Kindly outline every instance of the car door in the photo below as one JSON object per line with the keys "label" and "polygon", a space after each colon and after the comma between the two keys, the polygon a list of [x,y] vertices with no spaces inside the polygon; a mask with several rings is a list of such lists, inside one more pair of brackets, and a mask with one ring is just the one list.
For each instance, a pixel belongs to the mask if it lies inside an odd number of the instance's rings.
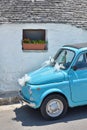
{"label": "car door", "polygon": [[70,82],[71,94],[72,100],[75,102],[79,102],[86,101],[87,99],[87,52],[82,54],[81,54],[78,59],[75,65],[75,67],[78,69],[74,70],[76,69],[71,69],[69,72],[69,78]]}

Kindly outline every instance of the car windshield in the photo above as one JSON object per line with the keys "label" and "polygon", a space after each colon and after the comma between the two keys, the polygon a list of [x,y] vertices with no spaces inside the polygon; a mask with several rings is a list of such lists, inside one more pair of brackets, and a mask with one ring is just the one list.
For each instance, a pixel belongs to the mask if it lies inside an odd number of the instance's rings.
{"label": "car windshield", "polygon": [[64,49],[60,49],[56,54],[54,57],[55,62],[59,65],[61,69],[68,69],[71,64],[75,54],[72,50]]}

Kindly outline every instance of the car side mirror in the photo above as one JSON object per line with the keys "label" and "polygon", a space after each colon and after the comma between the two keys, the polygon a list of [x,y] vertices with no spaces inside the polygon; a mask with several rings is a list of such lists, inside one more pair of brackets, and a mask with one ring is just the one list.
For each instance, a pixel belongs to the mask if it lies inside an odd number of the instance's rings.
{"label": "car side mirror", "polygon": [[72,66],[72,69],[75,71],[78,69],[77,66]]}

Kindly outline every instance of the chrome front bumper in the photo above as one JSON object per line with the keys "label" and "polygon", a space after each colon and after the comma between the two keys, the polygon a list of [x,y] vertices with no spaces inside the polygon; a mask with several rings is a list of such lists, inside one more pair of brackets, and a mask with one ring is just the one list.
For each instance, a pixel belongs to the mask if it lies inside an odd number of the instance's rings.
{"label": "chrome front bumper", "polygon": [[21,94],[21,90],[19,93],[19,102],[23,105],[24,104],[29,106],[33,108],[37,108],[36,107],[35,103],[29,102],[26,100],[24,98]]}

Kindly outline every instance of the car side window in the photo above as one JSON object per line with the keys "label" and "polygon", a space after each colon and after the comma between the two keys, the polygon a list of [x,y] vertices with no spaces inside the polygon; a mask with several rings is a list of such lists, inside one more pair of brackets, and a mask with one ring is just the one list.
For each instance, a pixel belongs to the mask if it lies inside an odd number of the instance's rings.
{"label": "car side window", "polygon": [[81,55],[80,56],[77,61],[76,65],[77,69],[82,69],[87,68],[87,53],[85,53]]}

